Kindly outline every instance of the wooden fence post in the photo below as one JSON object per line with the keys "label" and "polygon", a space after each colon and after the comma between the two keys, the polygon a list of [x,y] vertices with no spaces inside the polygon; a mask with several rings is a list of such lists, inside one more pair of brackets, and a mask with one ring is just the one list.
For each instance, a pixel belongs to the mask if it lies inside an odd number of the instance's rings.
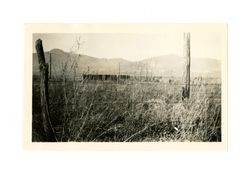
{"label": "wooden fence post", "polygon": [[43,49],[42,41],[43,40],[39,39],[35,41],[35,46],[37,53],[40,71],[40,94],[41,100],[42,118],[43,122],[42,122],[44,130],[46,137],[45,141],[48,142],[55,142],[57,141],[55,135],[50,119],[49,109],[48,105],[49,105],[48,84],[48,65],[45,61],[45,57]]}
{"label": "wooden fence post", "polygon": [[49,73],[50,77],[49,78],[51,81],[52,75],[52,57],[50,52],[49,54],[49,69],[50,67]]}
{"label": "wooden fence post", "polygon": [[119,83],[120,77],[120,61],[118,64],[118,70],[117,81],[117,85]]}
{"label": "wooden fence post", "polygon": [[183,99],[191,97],[190,96],[190,33],[184,33],[184,57],[186,60],[185,78],[185,87],[183,89],[182,93],[182,97]]}

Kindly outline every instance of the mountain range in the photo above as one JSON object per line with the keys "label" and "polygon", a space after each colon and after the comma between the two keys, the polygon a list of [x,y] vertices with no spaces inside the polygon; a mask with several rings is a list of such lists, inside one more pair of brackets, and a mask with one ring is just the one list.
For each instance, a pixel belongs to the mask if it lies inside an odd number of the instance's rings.
{"label": "mountain range", "polygon": [[[51,63],[51,67],[52,75],[56,76],[62,74],[62,72],[65,68],[69,73],[75,72],[78,76],[84,73],[101,74],[119,74],[120,70],[120,74],[139,75],[169,76],[178,77],[182,76],[185,69],[185,60],[183,57],[173,54],[157,56],[149,58],[139,61],[129,61],[121,58],[111,59],[99,58],[86,55],[76,54],[58,49],[52,49],[51,51],[45,52],[45,59],[47,63]],[[221,69],[221,64],[219,60],[210,58],[191,58],[191,76],[199,76],[220,77]],[[39,73],[39,68],[37,54],[33,52],[33,74],[35,75]]]}

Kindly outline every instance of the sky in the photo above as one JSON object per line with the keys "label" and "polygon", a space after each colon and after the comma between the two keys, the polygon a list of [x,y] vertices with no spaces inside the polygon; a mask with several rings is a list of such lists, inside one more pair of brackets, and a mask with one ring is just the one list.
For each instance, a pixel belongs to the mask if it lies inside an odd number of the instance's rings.
{"label": "sky", "polygon": [[[67,52],[76,50],[77,41],[76,40],[80,38],[80,47],[76,53],[83,54],[99,58],[122,58],[131,61],[136,61],[148,58],[162,55],[173,54],[183,56],[184,41],[183,37],[184,34],[180,32],[171,32],[173,33],[145,34],[121,33],[93,33],[77,34],[45,33],[33,34],[33,45],[38,38],[42,39],[43,43],[44,51],[49,51],[55,48],[61,49]],[[212,32],[196,32],[194,33],[190,33],[191,47],[191,57],[198,58],[211,58],[220,60],[222,53],[222,38],[220,33]],[[35,46],[33,46],[33,52],[35,52]]]}

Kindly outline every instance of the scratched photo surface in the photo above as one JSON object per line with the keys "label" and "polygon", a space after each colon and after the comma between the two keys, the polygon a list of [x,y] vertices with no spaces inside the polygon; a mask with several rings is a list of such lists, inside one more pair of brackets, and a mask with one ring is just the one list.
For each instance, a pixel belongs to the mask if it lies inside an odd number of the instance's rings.
{"label": "scratched photo surface", "polygon": [[45,33],[33,33],[32,38],[32,132],[32,142],[222,142],[222,103],[221,84],[222,37],[220,32],[170,32],[168,33]]}

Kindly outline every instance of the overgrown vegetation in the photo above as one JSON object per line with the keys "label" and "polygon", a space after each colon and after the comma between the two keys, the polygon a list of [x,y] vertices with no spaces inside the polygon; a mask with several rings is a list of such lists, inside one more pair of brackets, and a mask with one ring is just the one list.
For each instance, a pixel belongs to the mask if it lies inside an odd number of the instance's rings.
{"label": "overgrown vegetation", "polygon": [[[81,81],[71,81],[65,82],[61,81],[55,82],[51,82],[49,86],[50,96],[50,110],[51,118],[56,134],[58,141],[150,141],[221,141],[221,116],[220,85],[194,85],[191,89],[191,96],[189,100],[181,101],[181,86],[172,84],[166,84],[153,82],[142,83],[138,82],[126,81],[121,84],[111,81],[93,81],[83,80]],[[38,83],[34,82],[33,87],[33,141],[38,141],[42,140],[42,129],[39,125],[40,108],[39,87]]]}

